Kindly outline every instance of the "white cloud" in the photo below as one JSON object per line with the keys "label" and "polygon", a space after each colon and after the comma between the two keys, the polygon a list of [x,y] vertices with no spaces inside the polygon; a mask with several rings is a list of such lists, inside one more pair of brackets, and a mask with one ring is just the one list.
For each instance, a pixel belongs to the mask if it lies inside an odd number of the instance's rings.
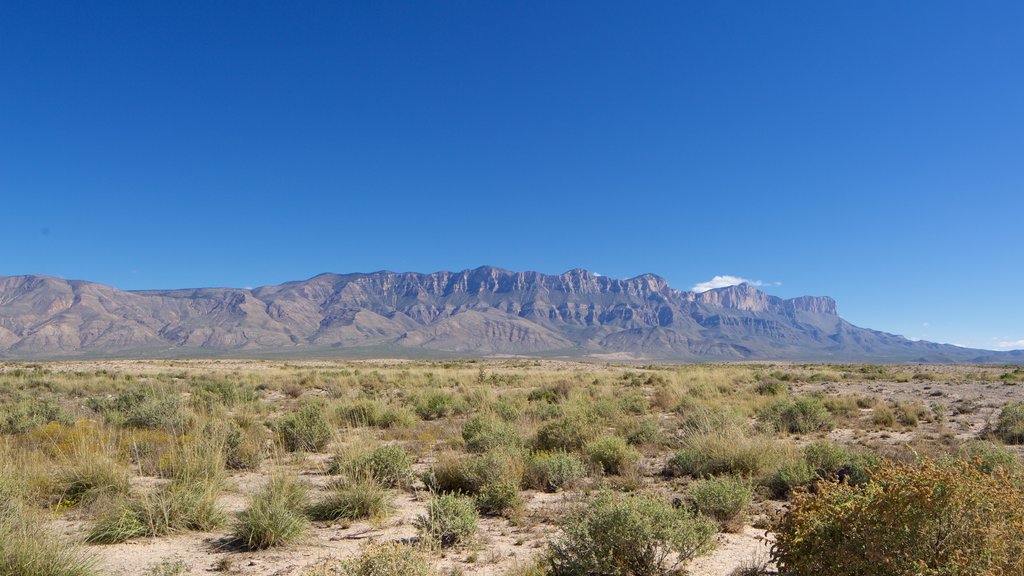
{"label": "white cloud", "polygon": [[727,275],[716,275],[711,280],[699,283],[692,287],[691,291],[698,293],[705,292],[709,290],[747,283],[757,287],[770,286],[781,286],[782,282],[766,282],[759,280],[753,280],[735,276]]}
{"label": "white cloud", "polygon": [[1024,349],[1024,339],[1014,341],[1005,341],[999,342],[995,345],[999,348],[1010,349]]}

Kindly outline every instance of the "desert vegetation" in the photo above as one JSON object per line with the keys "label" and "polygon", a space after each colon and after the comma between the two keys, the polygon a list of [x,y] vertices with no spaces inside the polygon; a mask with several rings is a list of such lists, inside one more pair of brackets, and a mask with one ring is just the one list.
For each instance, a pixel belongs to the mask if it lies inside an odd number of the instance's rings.
{"label": "desert vegetation", "polygon": [[960,366],[756,365],[640,366],[528,360],[452,361],[195,361],[97,361],[0,364],[0,575],[74,576],[147,574],[434,575],[668,575],[685,570],[696,576],[758,574],[846,574],[1008,574],[1024,572],[1024,550],[1017,537],[1024,528],[1022,444],[1024,440],[1024,396],[1013,368]]}

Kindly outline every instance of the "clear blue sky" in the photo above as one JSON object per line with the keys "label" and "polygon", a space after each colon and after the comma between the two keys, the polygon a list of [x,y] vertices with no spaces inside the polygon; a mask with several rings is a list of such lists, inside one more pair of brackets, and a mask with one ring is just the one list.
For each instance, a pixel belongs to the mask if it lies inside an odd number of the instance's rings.
{"label": "clear blue sky", "polygon": [[857,324],[915,337],[989,348],[1024,339],[1024,3],[1016,1],[586,2],[1,2],[0,11],[0,275],[42,273],[97,281],[128,289],[277,283],[325,272],[461,269],[485,264],[553,273],[580,266],[618,278],[654,271],[681,289],[726,274],[772,283],[764,289],[780,296],[823,293],[837,298],[841,314]]}

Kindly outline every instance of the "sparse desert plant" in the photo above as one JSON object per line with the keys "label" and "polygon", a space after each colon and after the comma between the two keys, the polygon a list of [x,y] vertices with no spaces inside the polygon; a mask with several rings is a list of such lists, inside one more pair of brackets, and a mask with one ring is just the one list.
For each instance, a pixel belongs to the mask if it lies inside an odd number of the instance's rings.
{"label": "sparse desert plant", "polygon": [[683,508],[676,508],[652,496],[637,494],[625,496],[603,493],[581,506],[562,523],[562,536],[550,544],[547,558],[549,573],[554,576],[601,575],[610,576],[663,575],[671,573],[677,565],[713,548],[717,527],[714,522],[694,514]]}
{"label": "sparse desert plant", "polygon": [[585,445],[597,435],[597,430],[592,419],[580,414],[573,414],[560,417],[546,422],[538,429],[535,441],[535,447],[539,450],[554,450],[577,451],[582,450]]}
{"label": "sparse desert plant", "polygon": [[860,486],[827,482],[818,484],[815,491],[797,492],[787,513],[773,528],[778,537],[772,554],[781,574],[800,576],[827,574],[834,576],[874,575],[881,576],[900,576],[914,574],[961,575],[1024,574],[1024,542],[1018,537],[1024,530],[1024,495],[1006,476],[992,476],[963,461],[951,460],[936,462],[925,459],[911,464],[882,464],[870,482]]}
{"label": "sparse desert plant", "polygon": [[586,445],[585,452],[589,462],[602,474],[617,474],[626,469],[629,464],[639,460],[640,454],[623,439],[617,436],[603,436],[593,440]]}
{"label": "sparse desert plant", "polygon": [[474,496],[475,503],[481,514],[496,516],[514,516],[522,509],[524,502],[520,493],[519,484],[513,478],[485,483]]}
{"label": "sparse desert plant", "polygon": [[352,477],[370,477],[386,487],[406,487],[412,479],[412,459],[401,446],[394,444],[386,444],[370,450],[362,445],[351,445],[346,447],[332,458],[328,471],[332,474],[340,474]]}
{"label": "sparse desert plant", "polygon": [[12,398],[3,400],[0,404],[0,433],[7,434],[22,434],[33,430],[51,422],[57,422],[62,424],[69,425],[73,423],[73,418],[65,409],[55,402],[49,399],[17,394]]}
{"label": "sparse desert plant", "polygon": [[414,408],[417,415],[424,420],[433,420],[445,417],[453,413],[456,409],[456,404],[455,400],[451,394],[440,392],[432,392],[418,399],[415,404]]}
{"label": "sparse desert plant", "polygon": [[896,415],[890,407],[883,403],[878,403],[872,410],[872,423],[876,426],[884,428],[893,428],[896,424]]}
{"label": "sparse desert plant", "polygon": [[462,437],[468,451],[478,453],[501,447],[521,447],[523,442],[519,433],[513,425],[505,421],[492,416],[478,414],[469,419],[462,428]]}
{"label": "sparse desert plant", "polygon": [[234,528],[234,539],[247,549],[256,550],[284,545],[301,536],[308,529],[308,522],[303,514],[308,498],[306,487],[291,476],[279,474],[272,477],[262,489],[251,497],[248,508],[240,514]]}
{"label": "sparse desert plant", "polygon": [[187,569],[186,564],[180,560],[173,561],[169,560],[164,560],[152,565],[146,573],[147,576],[180,576],[184,574]]}
{"label": "sparse desert plant", "polygon": [[666,472],[671,475],[688,475],[697,477],[730,473],[753,478],[761,478],[774,471],[780,459],[780,450],[773,439],[762,436],[749,436],[736,429],[701,433],[692,433],[683,438],[683,447],[668,460]]}
{"label": "sparse desert plant", "polygon": [[526,458],[523,482],[525,487],[550,492],[570,488],[586,474],[584,463],[574,454],[562,451],[536,452]]}
{"label": "sparse desert plant", "polygon": [[723,528],[729,531],[735,531],[742,527],[742,515],[753,499],[753,486],[749,480],[730,475],[722,475],[699,480],[688,489],[688,495],[697,511],[719,522]]}
{"label": "sparse desert plant", "polygon": [[662,432],[656,417],[642,417],[630,419],[622,428],[622,433],[626,440],[630,445],[637,446],[649,444],[656,444],[662,440]]}
{"label": "sparse desert plant", "polygon": [[355,559],[347,562],[342,566],[341,575],[346,576],[434,576],[436,572],[433,567],[433,563],[427,552],[418,546],[396,543],[386,543],[369,546]]}
{"label": "sparse desert plant", "polygon": [[279,435],[285,448],[290,451],[320,452],[332,438],[332,430],[320,406],[312,403],[302,406],[296,411],[281,418],[277,426]]}
{"label": "sparse desert plant", "polygon": [[385,517],[391,510],[391,497],[383,486],[371,477],[358,477],[356,478],[343,478],[333,485],[329,494],[310,508],[309,513],[315,520],[352,520]]}
{"label": "sparse desert plant", "polygon": [[475,536],[479,516],[473,499],[456,494],[439,494],[433,496],[427,505],[426,514],[418,517],[415,523],[422,538],[429,543],[444,548],[467,543]]}
{"label": "sparse desert plant", "polygon": [[5,501],[0,503],[0,576],[98,576],[94,559],[76,546],[45,531],[36,521],[32,520],[32,513],[25,510],[17,502]]}
{"label": "sparse desert plant", "polygon": [[517,485],[522,481],[524,466],[521,454],[517,451],[498,449],[480,455],[462,456],[451,453],[440,454],[437,462],[423,478],[428,488],[437,492],[454,492],[475,495],[487,484],[498,482],[509,482]]}
{"label": "sparse desert plant", "polygon": [[126,495],[129,490],[129,475],[127,469],[108,455],[101,453],[81,453],[60,468],[55,476],[59,492],[59,501],[63,504],[91,503],[103,497],[116,497]]}
{"label": "sparse desert plant", "polygon": [[217,502],[222,486],[219,481],[190,481],[172,480],[169,484],[153,493],[127,496],[115,503],[110,510],[95,523],[86,538],[86,542],[98,544],[112,544],[146,536],[159,536],[187,530],[206,531],[216,528],[223,524],[225,516]]}
{"label": "sparse desert plant", "polygon": [[1002,474],[1019,481],[1024,479],[1024,462],[1013,450],[999,444],[982,440],[970,442],[961,447],[959,452],[960,456],[982,471],[991,474]]}
{"label": "sparse desert plant", "polygon": [[931,414],[928,408],[919,403],[911,402],[901,402],[896,405],[896,416],[899,423],[907,426],[914,427],[918,425],[921,420],[928,421],[931,419]]}
{"label": "sparse desert plant", "polygon": [[227,468],[237,470],[255,470],[259,468],[266,456],[268,435],[264,426],[255,424],[245,427],[240,426],[236,423],[231,423],[225,438],[225,460]]}
{"label": "sparse desert plant", "polygon": [[998,437],[1005,443],[1010,444],[1024,444],[1024,401],[1005,405],[1000,412],[996,429]]}
{"label": "sparse desert plant", "polygon": [[758,415],[759,423],[765,429],[776,432],[800,433],[801,434],[831,429],[832,425],[832,417],[821,400],[811,396],[805,396],[797,398],[778,400],[764,407]]}
{"label": "sparse desert plant", "polygon": [[755,386],[755,390],[758,394],[766,396],[777,396],[786,394],[789,388],[787,383],[783,381],[768,378],[761,381]]}

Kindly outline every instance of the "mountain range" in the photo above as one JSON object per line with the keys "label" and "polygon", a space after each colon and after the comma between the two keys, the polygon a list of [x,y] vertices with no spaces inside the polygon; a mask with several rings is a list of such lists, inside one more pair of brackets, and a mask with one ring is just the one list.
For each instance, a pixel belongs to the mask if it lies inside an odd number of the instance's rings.
{"label": "mountain range", "polygon": [[577,268],[556,276],[483,267],[459,272],[322,274],[306,280],[250,289],[226,288],[126,291],[96,283],[36,275],[0,277],[0,358],[39,359],[78,357],[303,356],[476,356],[521,355],[686,361],[791,360],[823,361],[1024,363],[1024,351],[996,352],[918,341],[855,326],[839,317],[834,299],[814,295],[782,300],[746,283],[698,293],[674,289],[653,273],[618,280]]}

